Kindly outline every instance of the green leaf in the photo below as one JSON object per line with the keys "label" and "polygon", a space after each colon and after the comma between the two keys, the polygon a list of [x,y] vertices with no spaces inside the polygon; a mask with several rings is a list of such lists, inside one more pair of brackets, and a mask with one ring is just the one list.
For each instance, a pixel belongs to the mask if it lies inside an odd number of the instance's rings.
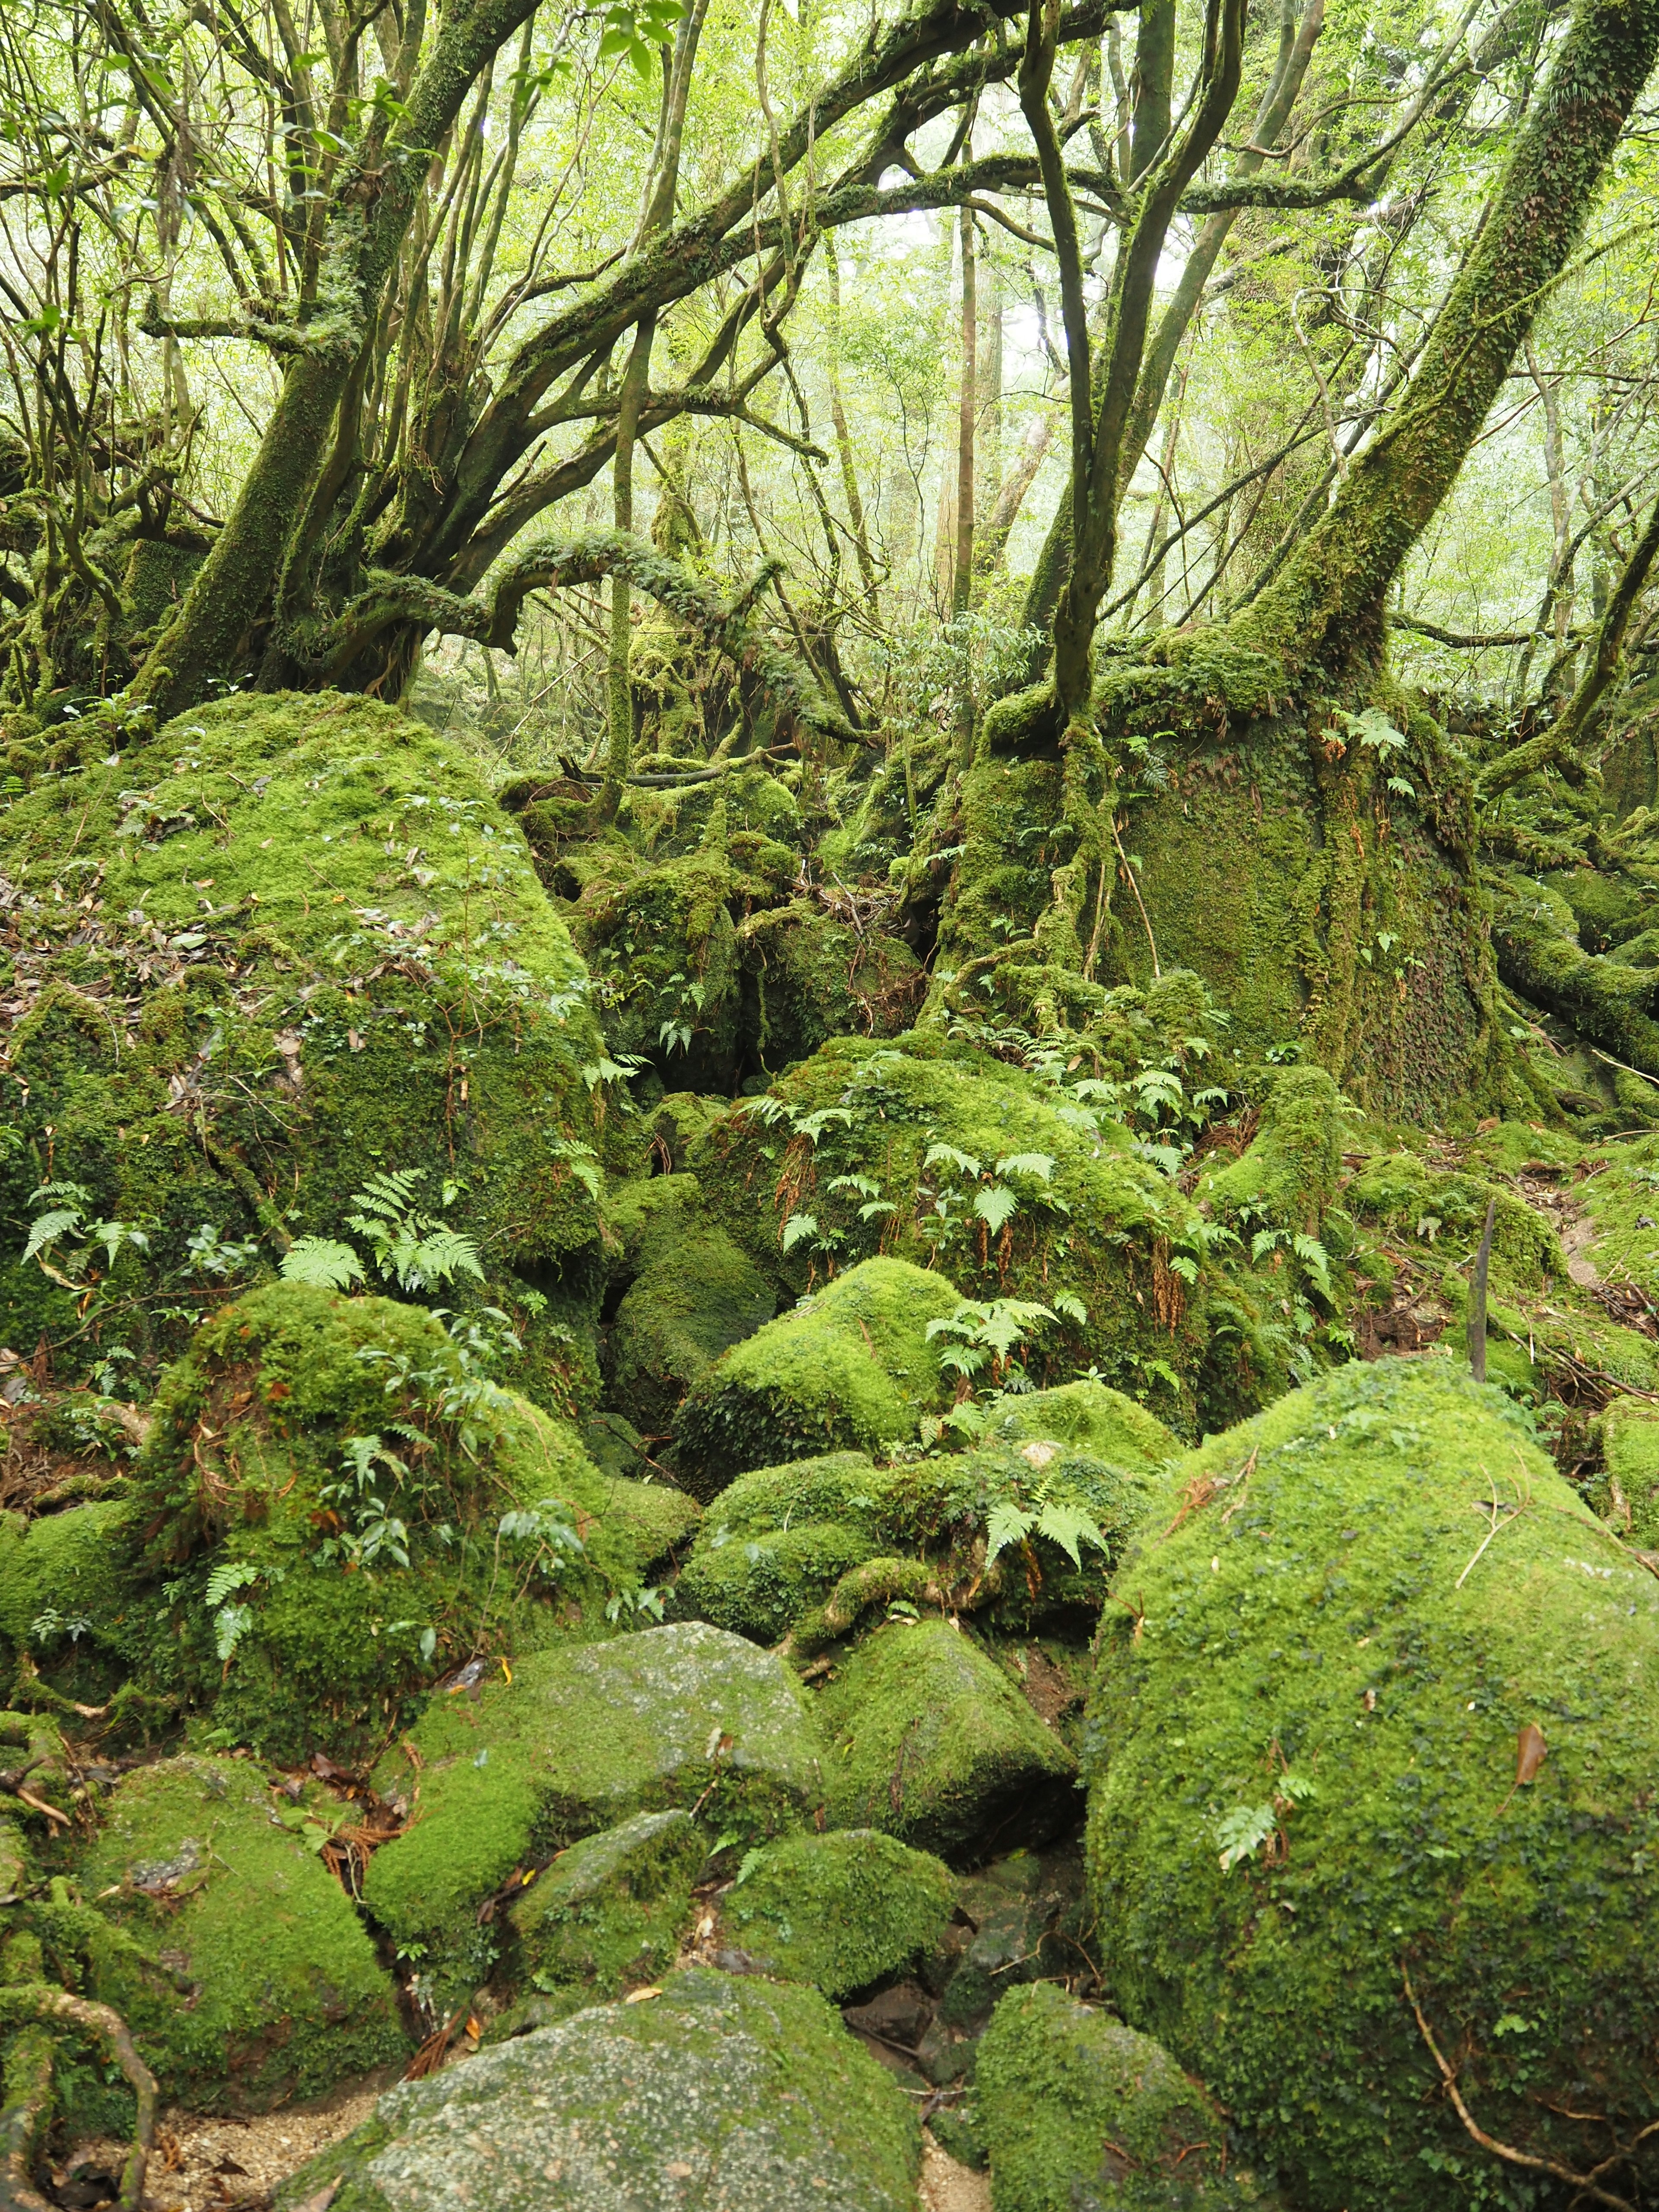
{"label": "green leaf", "polygon": [[1034,1516],[1006,1500],[991,1506],[988,1520],[988,1546],[986,1564],[988,1570],[1004,1548],[1024,1540],[1036,1524]]}
{"label": "green leaf", "polygon": [[929,1146],[924,1156],[923,1164],[924,1170],[942,1163],[953,1166],[964,1175],[977,1177],[982,1171],[981,1163],[976,1158],[946,1143],[938,1142]]}
{"label": "green leaf", "polygon": [[228,1662],[243,1638],[252,1626],[254,1617],[251,1607],[245,1605],[226,1605],[216,1615],[216,1654],[222,1662]]}
{"label": "green leaf", "polygon": [[1018,1211],[1019,1203],[1017,1194],[998,1183],[980,1190],[975,1198],[973,1212],[985,1222],[993,1236],[998,1234]]}
{"label": "green leaf", "polygon": [[997,1162],[995,1171],[999,1176],[1020,1175],[1031,1176],[1046,1183],[1052,1180],[1055,1160],[1050,1156],[1039,1152],[1008,1156]]}
{"label": "green leaf", "polygon": [[1258,1848],[1277,1832],[1277,1819],[1272,1803],[1249,1808],[1238,1808],[1224,1818],[1218,1826],[1218,1838],[1223,1846],[1220,1855],[1221,1869],[1225,1873],[1252,1857]]}
{"label": "green leaf", "polygon": [[1074,1566],[1081,1567],[1079,1544],[1086,1540],[1092,1547],[1105,1553],[1109,1547],[1095,1519],[1079,1507],[1056,1500],[1045,1503],[1039,1510],[1036,1524],[1036,1533],[1057,1544],[1070,1557]]}
{"label": "green leaf", "polygon": [[210,1607],[218,1607],[229,1595],[258,1580],[261,1571],[258,1567],[248,1562],[226,1562],[216,1565],[210,1574],[205,1591],[205,1601]]}
{"label": "green leaf", "polygon": [[818,1224],[816,1217],[811,1213],[799,1212],[791,1216],[784,1224],[781,1237],[781,1248],[786,1254],[804,1240],[817,1238],[818,1232]]}
{"label": "green leaf", "polygon": [[361,1261],[350,1248],[336,1241],[313,1237],[297,1238],[283,1256],[280,1271],[283,1279],[333,1290],[344,1290],[352,1283],[364,1280],[364,1272]]}

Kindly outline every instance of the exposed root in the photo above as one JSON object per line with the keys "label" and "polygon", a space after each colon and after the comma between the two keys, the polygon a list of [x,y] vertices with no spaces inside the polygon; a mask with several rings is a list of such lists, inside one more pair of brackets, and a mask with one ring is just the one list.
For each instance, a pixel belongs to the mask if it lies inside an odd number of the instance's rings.
{"label": "exposed root", "polygon": [[[156,2115],[156,2083],[137,2054],[124,2020],[110,2008],[42,1984],[0,1990],[0,2027],[68,2023],[92,2040],[106,2060],[114,2063],[136,2093],[136,2129],[124,2166],[117,2203],[119,2212],[141,2212],[149,2160],[154,2142]],[[51,2212],[46,2200],[29,2185],[28,2168],[50,2095],[51,2049],[49,2039],[42,2036],[43,2052],[35,2053],[35,2039],[18,2039],[29,2057],[27,2081],[14,2088],[13,2068],[8,2068],[3,2165],[0,2176],[0,2212]]]}

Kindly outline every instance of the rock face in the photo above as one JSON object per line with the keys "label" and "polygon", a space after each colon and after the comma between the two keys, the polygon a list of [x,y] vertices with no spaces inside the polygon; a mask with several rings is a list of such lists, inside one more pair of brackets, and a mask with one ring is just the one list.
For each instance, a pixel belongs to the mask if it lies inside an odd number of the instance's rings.
{"label": "rock face", "polygon": [[[1431,2036],[1477,2125],[1510,2148],[1582,2174],[1630,2142],[1655,2114],[1650,2054],[1659,2014],[1659,1583],[1600,1527],[1533,1443],[1522,1413],[1433,1354],[1346,1367],[1185,1457],[1116,1582],[1126,1602],[1108,1613],[1093,1708],[1089,1868],[1102,1956],[1119,2008],[1204,2078],[1241,2125],[1256,2130],[1306,2212],[1465,2208],[1474,2176],[1495,2172],[1443,2094]],[[1615,2193],[1639,2197],[1659,2185],[1659,2136],[1616,2165]]]}
{"label": "rock face", "polygon": [[690,1911],[692,1883],[708,1856],[708,1839],[684,1810],[640,1814],[617,1826],[587,1838],[560,1854],[513,1906],[509,1919],[517,1941],[519,1975],[538,1989],[583,1989],[595,1997],[614,1996],[625,1986],[647,1982],[670,1965]]}
{"label": "rock face", "polygon": [[757,1970],[809,1984],[839,2002],[905,1967],[938,1944],[952,1911],[954,1883],[941,1862],[872,1830],[792,1836],[766,1848],[721,1901],[721,1928],[726,1941],[750,1955]]}
{"label": "rock face", "polygon": [[1203,2087],[1188,2078],[1161,2045],[1103,2014],[1076,2002],[1053,1984],[1037,1982],[1003,1997],[979,2046],[973,2096],[973,2123],[990,2156],[995,2212],[1241,2212],[1271,2202],[1251,2171],[1230,2154],[1227,2122]]}
{"label": "rock face", "polygon": [[855,1650],[840,1677],[822,1693],[821,1709],[827,1740],[825,1767],[836,1826],[875,1826],[952,1863],[969,1863],[1054,1836],[1075,1812],[1074,1759],[991,1660],[966,1634],[943,1621],[884,1625]]}
{"label": "rock face", "polygon": [[821,1802],[817,1737],[800,1686],[778,1658],[707,1624],[688,1623],[625,1635],[605,1643],[531,1655],[507,1680],[436,1698],[408,1740],[375,1769],[377,1787],[421,1815],[404,1835],[374,1855],[364,1886],[368,1908],[398,1942],[427,1944],[439,1979],[459,1987],[483,1978],[496,1947],[475,1911],[517,1868],[640,1811],[696,1808],[722,1829],[757,1838],[796,1824]]}
{"label": "rock face", "polygon": [[634,2005],[595,2008],[383,2097],[372,2121],[289,2180],[277,2198],[284,2212],[295,2212],[339,2179],[331,2212],[680,2212],[695,2203],[728,2212],[913,2212],[921,2154],[920,2130],[902,2089],[850,2038],[823,2000],[810,1990],[692,1969],[672,1977],[658,1996]]}
{"label": "rock face", "polygon": [[806,1609],[827,1598],[842,1575],[890,1548],[883,1511],[893,1483],[865,1453],[848,1451],[749,1471],[736,1477],[714,1500],[680,1579],[677,1595],[681,1607],[757,1641],[776,1643]]}
{"label": "rock face", "polygon": [[688,1396],[682,1419],[677,1468],[689,1489],[706,1501],[739,1472],[842,1449],[877,1449],[886,1442],[915,1435],[919,1417],[941,1403],[940,1347],[927,1337],[927,1322],[951,1316],[961,1302],[957,1291],[944,1277],[900,1261],[872,1258],[838,1276],[822,1291],[726,1354]]}
{"label": "rock face", "polygon": [[359,1917],[337,1881],[281,1819],[258,1768],[240,1760],[185,1757],[134,1770],[113,1792],[106,1826],[80,1868],[80,1886],[112,1923],[105,1943],[91,1939],[91,1995],[124,2014],[165,2095],[203,2110],[260,2111],[292,2098],[319,2095],[338,2081],[407,2054],[394,1991]]}

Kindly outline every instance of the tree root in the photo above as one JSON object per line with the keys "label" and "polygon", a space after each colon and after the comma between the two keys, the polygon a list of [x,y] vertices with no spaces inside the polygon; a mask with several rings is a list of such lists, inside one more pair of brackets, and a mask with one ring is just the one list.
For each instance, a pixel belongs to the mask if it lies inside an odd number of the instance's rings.
{"label": "tree root", "polygon": [[[124,2164],[117,2203],[119,2212],[141,2212],[149,2159],[154,2143],[157,2096],[155,2081],[137,2054],[125,2021],[110,2008],[45,1984],[0,1989],[0,2027],[42,2028],[60,2021],[80,2030],[118,2067],[136,2094],[137,2112],[134,2136]],[[51,2208],[29,2182],[28,2171],[50,2100],[52,2050],[49,2036],[19,2037],[23,2048],[20,2060],[16,2044],[7,2068],[3,2165],[0,2168],[0,2212],[51,2212]]]}
{"label": "tree root", "polygon": [[1659,2121],[1651,2122],[1639,2131],[1627,2148],[1616,2151],[1584,2174],[1558,2161],[1522,2152],[1488,2135],[1475,2121],[1457,2086],[1456,2073],[1439,2048],[1413,1990],[1408,1969],[1402,1960],[1401,1972],[1405,1991],[1422,2036],[1460,2120],[1473,2140],[1495,2158],[1525,2170],[1545,2173],[1571,2186],[1583,2196],[1613,2209],[1612,2212],[1636,2212],[1631,2201],[1601,2185],[1600,2177],[1629,2159],[1642,2142],[1659,2132]]}
{"label": "tree root", "polygon": [[848,1633],[868,1607],[899,1600],[945,1608],[948,1601],[925,1563],[914,1559],[880,1558],[866,1561],[842,1575],[822,1607],[805,1613],[793,1627],[782,1648],[786,1656],[809,1659]]}

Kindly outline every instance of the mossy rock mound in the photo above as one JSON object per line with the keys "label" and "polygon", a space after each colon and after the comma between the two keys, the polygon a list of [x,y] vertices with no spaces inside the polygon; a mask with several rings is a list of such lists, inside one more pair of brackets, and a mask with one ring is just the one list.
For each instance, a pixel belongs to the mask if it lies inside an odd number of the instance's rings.
{"label": "mossy rock mound", "polygon": [[[1055,1308],[1059,1318],[1036,1335],[1025,1356],[1034,1380],[1062,1379],[1090,1365],[1128,1391],[1159,1390],[1171,1418],[1190,1418],[1189,1386],[1204,1341],[1189,1284],[1170,1262],[1184,1255],[1201,1277],[1197,1215],[1170,1179],[1134,1153],[1127,1129],[1058,1089],[965,1046],[915,1032],[890,1044],[860,1037],[837,1037],[781,1079],[763,1098],[742,1101],[690,1151],[708,1203],[735,1238],[789,1296],[805,1291],[825,1269],[880,1253],[942,1272],[970,1298],[1018,1297]],[[1054,1304],[1060,1297],[1076,1299],[1086,1318]]]}
{"label": "mossy rock mound", "polygon": [[935,2021],[923,2052],[924,2069],[936,2083],[960,2078],[974,2063],[975,2042],[1000,2000],[1012,1989],[1039,1979],[1062,1981],[1089,1961],[1093,1950],[1085,1898],[1081,1839],[1067,1838],[1048,1850],[1013,1852],[957,1881],[957,1917],[923,1971],[925,1982],[939,1998]]}
{"label": "mossy rock mound", "polygon": [[867,1454],[848,1451],[793,1462],[737,1475],[712,1501],[676,1588],[681,1610],[763,1643],[779,1642],[804,1612],[827,1599],[843,1575],[889,1549],[883,1509],[894,1485],[891,1472],[878,1469]]}
{"label": "mossy rock mound", "polygon": [[1565,1276],[1566,1264],[1559,1237],[1547,1219],[1512,1190],[1478,1175],[1434,1168],[1410,1152],[1374,1153],[1363,1161],[1344,1193],[1345,1206],[1357,1218],[1458,1250],[1472,1250],[1480,1242],[1489,1200],[1496,1200],[1492,1265],[1494,1283],[1532,1291]]}
{"label": "mossy rock mound", "polygon": [[622,1636],[608,1643],[534,1653],[471,1687],[437,1696],[419,1723],[375,1767],[376,1787],[416,1817],[405,1834],[375,1854],[364,1882],[367,1905],[398,1943],[426,1945],[434,1978],[464,1993],[492,1964],[496,1945],[476,1909],[512,1875],[638,1811],[693,1808],[723,1832],[757,1839],[796,1825],[821,1802],[818,1738],[802,1690],[781,1660],[708,1625],[687,1622]]}
{"label": "mossy rock mound", "polygon": [[1000,2001],[978,2048],[972,2100],[975,2130],[990,2154],[995,2212],[1239,2212],[1279,2202],[1231,2152],[1228,2122],[1202,2086],[1188,2076],[1160,2045],[1044,1981],[1012,1990]]}
{"label": "mossy rock mound", "polygon": [[[139,751],[39,781],[0,816],[0,870],[16,889],[7,1053],[19,1146],[0,1160],[0,1341],[25,1348],[76,1334],[82,1294],[21,1259],[40,1183],[74,1184],[79,1221],[46,1254],[76,1283],[105,1273],[104,1297],[122,1302],[121,1340],[144,1355],[178,1348],[180,1311],[223,1297],[226,1282],[274,1271],[292,1237],[353,1238],[344,1219],[371,1176],[393,1169],[415,1175],[417,1202],[478,1245],[494,1300],[531,1325],[529,1375],[550,1404],[585,1386],[578,1351],[545,1325],[588,1297],[599,1249],[592,1095],[580,1072],[601,1057],[583,964],[537,883],[521,832],[496,806],[465,754],[410,717],[368,700],[323,695],[234,696],[171,723]],[[122,1243],[107,1270],[83,1233],[96,1220],[129,1223],[148,1241]],[[550,1301],[538,1338],[530,1287]],[[69,1359],[96,1356],[96,1335],[82,1336]]]}
{"label": "mossy rock mound", "polygon": [[1322,1066],[1290,1067],[1277,1077],[1261,1109],[1260,1125],[1252,1143],[1238,1159],[1200,1176],[1196,1194],[1225,1220],[1243,1216],[1258,1226],[1267,1224],[1316,1234],[1325,1209],[1334,1198],[1342,1166],[1342,1120],[1338,1091],[1331,1077]]}
{"label": "mossy rock mound", "polygon": [[621,1825],[585,1838],[558,1855],[511,1909],[510,1922],[516,1942],[515,1978],[544,1992],[580,1990],[603,1998],[653,1979],[671,1965],[691,1911],[691,1886],[708,1856],[708,1839],[686,1810],[641,1813]]}
{"label": "mossy rock mound", "polygon": [[1659,1408],[1648,1400],[1621,1397],[1612,1400],[1602,1416],[1601,1429],[1605,1476],[1595,1487],[1595,1501],[1614,1533],[1632,1546],[1659,1554]]}
{"label": "mossy rock mound", "polygon": [[842,1449],[875,1449],[885,1443],[914,1437],[921,1414],[940,1409],[947,1396],[939,1346],[927,1336],[928,1322],[950,1318],[962,1302],[950,1281],[901,1260],[864,1261],[726,1354],[693,1389],[681,1414],[676,1471],[695,1496],[711,1498],[738,1472]]}
{"label": "mossy rock mound", "polygon": [[873,1826],[957,1865],[973,1865],[1011,1849],[1048,1840],[1077,1811],[1074,1759],[982,1649],[950,1622],[885,1623],[859,1645],[819,1698],[832,1821],[837,1826]]}
{"label": "mossy rock mound", "polygon": [[1180,1450],[1180,1442],[1168,1426],[1138,1401],[1093,1379],[1085,1379],[1000,1400],[979,1440],[987,1447],[1053,1441],[1102,1462],[1125,1468],[1152,1468]]}
{"label": "mossy rock mound", "polygon": [[913,1965],[938,1943],[953,1910],[955,1884],[940,1861],[871,1829],[786,1837],[749,1860],[739,1881],[721,1900],[721,1929],[726,1942],[747,1954],[757,1969],[793,1981],[808,1982],[836,2003]]}
{"label": "mossy rock mound", "polygon": [[720,1356],[773,1318],[778,1304],[775,1288],[717,1223],[707,1218],[695,1176],[676,1174],[648,1177],[622,1186],[607,1206],[607,1225],[621,1249],[611,1266],[611,1282],[602,1356],[610,1403],[624,1410],[637,1429],[659,1437],[668,1434],[681,1400]]}
{"label": "mossy rock mound", "polygon": [[[339,2081],[403,2058],[408,2049],[392,1984],[341,1885],[282,1817],[258,1769],[244,1761],[185,1756],[135,1770],[112,1792],[105,1826],[79,1868],[80,1887],[127,1942],[93,1942],[86,1992],[122,2014],[167,2098],[200,2111],[263,2111],[294,2098],[320,2095]],[[42,1929],[51,1947],[53,1916],[46,1911]],[[65,1906],[64,1915],[83,1923],[86,1915]]]}
{"label": "mossy rock mound", "polygon": [[613,878],[601,876],[586,884],[572,921],[578,941],[591,966],[610,1047],[651,1062],[665,1086],[730,1092],[739,1059],[744,990],[732,904],[740,895],[744,875],[727,856],[722,835],[707,838],[694,852],[645,869],[623,863]]}
{"label": "mossy rock mound", "polygon": [[811,901],[798,899],[751,915],[738,928],[738,943],[745,983],[745,1023],[750,1054],[767,1075],[804,1060],[833,1038],[851,1036],[889,1037],[908,1029],[920,1007],[927,979],[914,952],[901,940],[850,926]]}
{"label": "mossy rock mound", "polygon": [[39,1516],[27,1522],[15,1512],[0,1517],[0,1633],[14,1655],[26,1651],[54,1689],[82,1703],[104,1703],[129,1675],[142,1669],[154,1644],[155,1595],[142,1595],[149,1579],[143,1559],[146,1515],[125,1488],[119,1495]]}
{"label": "mossy rock mound", "polygon": [[[1089,1864],[1102,1953],[1119,2008],[1205,2079],[1242,2126],[1257,2130],[1307,2212],[1463,2207],[1498,2180],[1443,2094],[1429,2035],[1458,2071],[1459,2093],[1483,2130],[1524,2154],[1583,2172],[1656,2118],[1650,2054],[1659,2027],[1659,1584],[1599,1526],[1533,1442],[1527,1419],[1499,1393],[1433,1356],[1347,1366],[1177,1462],[1164,1501],[1117,1577],[1125,1604],[1108,1613],[1093,1707]],[[1641,2195],[1659,2185],[1659,2137],[1620,2166],[1620,2193]]]}
{"label": "mossy rock mound", "polygon": [[148,1686],[201,1710],[270,1757],[295,1761],[321,1747],[339,1757],[365,1751],[412,1719],[429,1682],[457,1657],[494,1648],[531,1649],[599,1629],[611,1591],[634,1586],[695,1521],[695,1508],[676,1492],[600,1476],[568,1426],[477,1374],[434,1317],[421,1308],[279,1282],[220,1310],[164,1378],[131,1500],[96,1504],[36,1523],[15,1553],[0,1552],[0,1626],[23,1638],[29,1607],[45,1600],[60,1612],[96,1593],[87,1636]]}
{"label": "mossy rock mound", "polygon": [[812,1990],[692,1968],[672,1977],[658,1996],[635,2004],[589,2008],[567,2021],[487,2050],[465,2064],[388,2094],[368,2123],[297,2172],[277,2193],[282,2212],[296,2212],[337,2184],[331,2212],[429,2212],[434,2206],[469,2205],[499,2212],[655,2212],[700,2200],[725,2212],[771,2212],[808,2204],[817,2212],[912,2212],[921,2163],[921,2130],[901,2087],[848,2033],[834,2011]]}

